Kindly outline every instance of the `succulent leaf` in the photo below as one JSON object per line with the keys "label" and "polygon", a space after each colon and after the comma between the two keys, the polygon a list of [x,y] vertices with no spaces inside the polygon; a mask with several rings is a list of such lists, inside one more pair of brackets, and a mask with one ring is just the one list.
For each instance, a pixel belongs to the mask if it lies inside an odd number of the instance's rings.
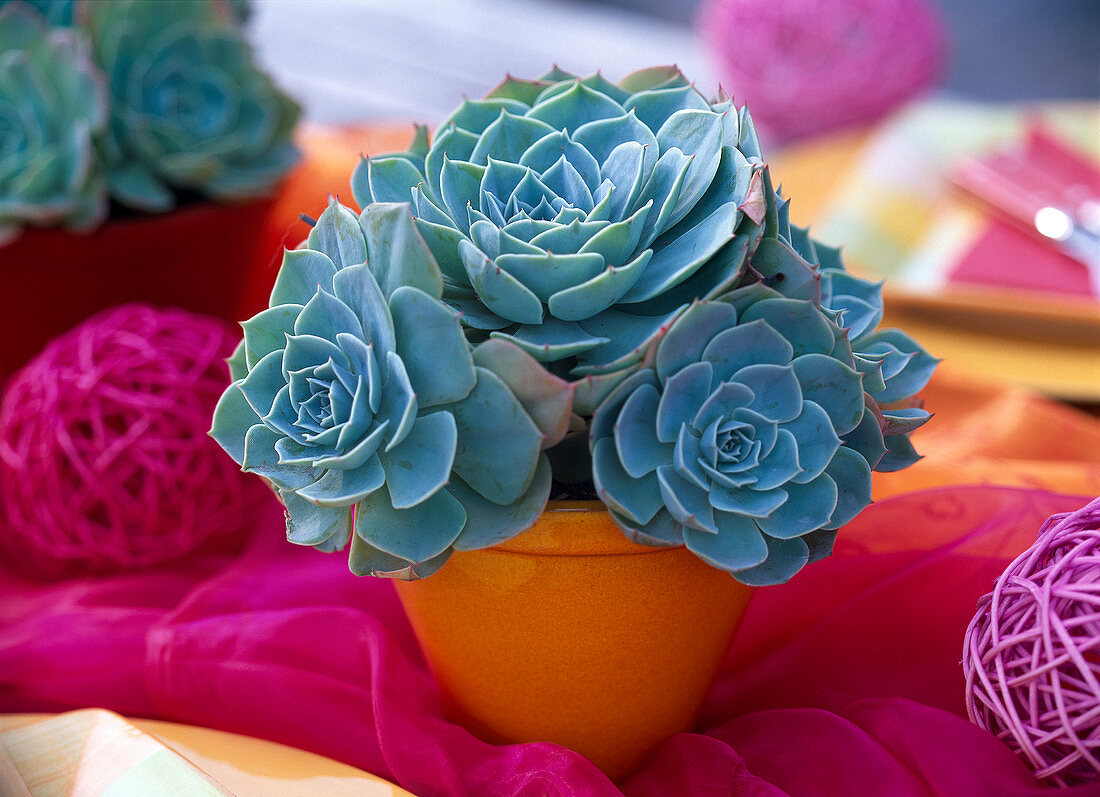
{"label": "succulent leaf", "polygon": [[543,435],[542,448],[548,448],[560,442],[568,432],[571,412],[574,387],[546,371],[540,364],[518,346],[500,338],[493,338],[482,343],[473,350],[473,363],[492,372],[505,383]]}
{"label": "succulent leaf", "polygon": [[408,204],[376,203],[365,207],[358,221],[365,236],[365,246],[368,265],[387,299],[400,287],[416,288],[436,299],[442,297],[442,275],[430,249],[424,241],[411,217]]}
{"label": "succulent leaf", "polygon": [[354,213],[334,200],[331,200],[329,205],[319,218],[309,234],[307,241],[310,250],[324,252],[338,269],[362,263],[366,260],[366,251],[363,233],[359,228],[358,221]]}
{"label": "succulent leaf", "polygon": [[295,494],[279,492],[279,496],[286,508],[287,536],[288,541],[302,545],[320,546],[334,537],[342,538],[345,546],[348,539],[345,535],[350,527],[352,514],[347,507],[323,509],[313,506]]}
{"label": "succulent leaf", "polygon": [[493,546],[513,537],[517,528],[524,529],[534,525],[545,508],[552,484],[551,467],[545,455],[540,455],[535,473],[527,490],[511,504],[503,505],[488,500],[457,477],[447,486],[447,490],[461,502],[467,513],[467,522],[459,538],[453,543],[455,550],[473,550]]}
{"label": "succulent leaf", "polygon": [[323,253],[308,249],[285,250],[281,267],[276,279],[269,302],[271,307],[294,304],[303,305],[316,293],[318,287],[331,292],[333,288],[333,279],[337,272],[337,268],[330,258]]}
{"label": "succulent leaf", "polygon": [[[808,266],[812,280],[819,281],[821,307],[839,314],[839,323],[846,329],[848,341],[858,368],[865,373],[864,386],[878,405],[889,405],[908,400],[926,385],[938,362],[913,339],[899,330],[877,328],[883,317],[882,284],[861,279],[845,271],[839,250],[814,240],[808,230],[792,225],[784,218],[777,222],[774,242],[763,241],[753,257],[751,265],[776,291],[794,298],[802,298]],[[890,429],[889,434],[907,434],[911,429],[904,431]]]}

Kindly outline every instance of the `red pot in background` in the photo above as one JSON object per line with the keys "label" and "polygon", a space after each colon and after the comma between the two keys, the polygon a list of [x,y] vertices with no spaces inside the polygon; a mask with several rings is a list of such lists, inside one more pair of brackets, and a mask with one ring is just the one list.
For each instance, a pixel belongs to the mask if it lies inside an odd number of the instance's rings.
{"label": "red pot in background", "polygon": [[254,264],[262,257],[269,240],[265,234],[272,198],[243,204],[221,205],[206,203],[190,205],[162,215],[139,216],[109,221],[91,233],[81,234],[59,229],[26,229],[14,242],[0,248],[0,291],[7,301],[0,316],[0,381],[41,350],[48,340],[102,309],[133,300],[178,307],[237,322]]}

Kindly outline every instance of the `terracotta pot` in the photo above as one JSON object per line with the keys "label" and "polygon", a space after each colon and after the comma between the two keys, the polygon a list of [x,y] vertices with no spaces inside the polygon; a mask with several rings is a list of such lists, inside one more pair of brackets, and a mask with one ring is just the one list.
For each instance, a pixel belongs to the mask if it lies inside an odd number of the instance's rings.
{"label": "terracotta pot", "polygon": [[271,199],[236,205],[194,204],[165,214],[138,216],[110,221],[90,233],[80,234],[60,229],[27,229],[9,245],[0,247],[0,281],[6,301],[0,319],[0,381],[39,351],[50,340],[101,309],[134,300],[179,307],[233,321],[238,320],[244,290],[265,239],[264,232]]}
{"label": "terracotta pot", "polygon": [[638,768],[666,736],[691,729],[732,635],[741,620],[752,591],[723,572],[709,567],[684,548],[656,548],[637,545],[626,539],[599,502],[554,502],[534,527],[508,543],[486,550],[456,553],[437,574],[417,582],[397,582],[397,590],[439,686],[450,716],[486,741],[497,743],[551,741],[582,753],[616,781]]}

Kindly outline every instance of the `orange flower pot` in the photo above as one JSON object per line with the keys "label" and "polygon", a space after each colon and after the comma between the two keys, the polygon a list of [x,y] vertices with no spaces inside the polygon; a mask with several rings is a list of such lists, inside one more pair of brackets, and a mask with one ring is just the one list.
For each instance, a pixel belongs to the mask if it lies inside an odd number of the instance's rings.
{"label": "orange flower pot", "polygon": [[600,502],[553,502],[535,526],[513,540],[491,549],[456,553],[436,575],[416,582],[397,582],[397,591],[439,686],[449,715],[481,738],[492,743],[553,742],[584,754],[615,781],[638,769],[666,736],[691,729],[732,635],[742,618],[753,589],[702,562],[684,548],[654,548],[631,543],[615,525]]}

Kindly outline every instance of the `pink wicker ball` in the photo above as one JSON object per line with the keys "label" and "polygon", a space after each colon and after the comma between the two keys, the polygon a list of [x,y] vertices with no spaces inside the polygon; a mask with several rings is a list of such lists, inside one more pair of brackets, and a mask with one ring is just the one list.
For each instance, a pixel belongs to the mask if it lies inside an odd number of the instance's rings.
{"label": "pink wicker ball", "polygon": [[242,545],[250,516],[267,491],[258,480],[248,476],[207,436],[213,409],[230,376],[224,360],[232,352],[236,336],[224,322],[182,311],[132,304],[105,311],[51,342],[42,352],[7,383],[0,411],[0,553],[9,568],[41,578],[125,570],[167,563],[198,550],[231,552]]}
{"label": "pink wicker ball", "polygon": [[1077,512],[1052,516],[1043,526],[1034,545],[1010,564],[996,583],[993,592],[980,600],[978,612],[967,630],[963,655],[968,713],[972,721],[1000,737],[1034,769],[1037,777],[1058,785],[1071,785],[1095,780],[1100,772],[1100,498]]}
{"label": "pink wicker ball", "polygon": [[705,0],[696,23],[714,58],[722,85],[739,103],[747,101],[754,121],[768,143],[776,143],[879,118],[896,105],[932,84],[940,69],[945,48],[939,15],[928,0]]}

